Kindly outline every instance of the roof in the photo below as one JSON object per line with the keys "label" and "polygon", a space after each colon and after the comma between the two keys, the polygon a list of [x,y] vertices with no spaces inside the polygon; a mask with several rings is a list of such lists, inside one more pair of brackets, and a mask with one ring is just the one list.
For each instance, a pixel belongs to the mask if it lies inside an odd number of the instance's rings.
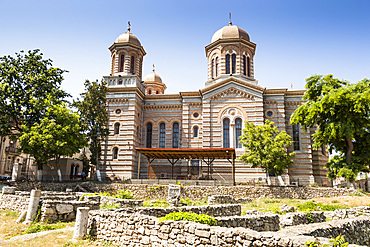
{"label": "roof", "polygon": [[165,159],[189,159],[187,158],[196,159],[231,159],[235,158],[235,148],[147,148],[135,147],[135,150],[144,155],[148,158]]}

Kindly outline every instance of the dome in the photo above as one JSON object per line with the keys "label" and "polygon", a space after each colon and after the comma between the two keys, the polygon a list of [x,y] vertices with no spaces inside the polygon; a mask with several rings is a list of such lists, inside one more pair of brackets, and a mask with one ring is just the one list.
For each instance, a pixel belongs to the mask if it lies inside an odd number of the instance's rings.
{"label": "dome", "polygon": [[247,41],[251,41],[250,40],[248,33],[244,30],[235,25],[230,24],[227,26],[225,26],[217,31],[216,31],[212,37],[211,42],[212,43],[220,39],[234,39],[243,38],[247,40]]}
{"label": "dome", "polygon": [[146,82],[157,82],[162,83],[162,80],[160,76],[154,72],[151,73],[145,76],[143,81]]}
{"label": "dome", "polygon": [[136,45],[141,46],[141,44],[137,37],[128,30],[127,32],[120,35],[115,41],[115,43],[131,43]]}

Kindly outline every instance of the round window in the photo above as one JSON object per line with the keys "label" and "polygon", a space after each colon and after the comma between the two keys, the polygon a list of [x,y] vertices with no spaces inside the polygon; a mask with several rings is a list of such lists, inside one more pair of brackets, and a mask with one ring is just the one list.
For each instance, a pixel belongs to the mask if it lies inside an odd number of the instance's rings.
{"label": "round window", "polygon": [[198,118],[199,117],[199,113],[198,112],[195,112],[194,114],[193,112],[193,116],[194,118]]}
{"label": "round window", "polygon": [[273,111],[270,110],[266,112],[266,116],[268,117],[272,117],[274,115]]}
{"label": "round window", "polygon": [[116,109],[115,113],[118,114],[122,113],[121,112],[121,109]]}

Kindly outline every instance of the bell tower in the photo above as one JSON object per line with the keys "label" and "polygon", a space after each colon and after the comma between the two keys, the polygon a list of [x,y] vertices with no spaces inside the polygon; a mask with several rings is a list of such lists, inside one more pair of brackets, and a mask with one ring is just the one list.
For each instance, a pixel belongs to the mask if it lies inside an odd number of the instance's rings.
{"label": "bell tower", "polygon": [[126,75],[136,76],[141,83],[142,77],[142,70],[143,58],[146,54],[145,51],[137,37],[131,33],[130,21],[126,33],[121,34],[109,48],[111,52],[111,56],[112,60],[111,65],[111,75],[116,76],[114,75],[128,76]]}
{"label": "bell tower", "polygon": [[230,19],[229,24],[215,32],[211,39],[211,43],[205,47],[206,55],[208,59],[208,80],[206,83],[207,86],[216,82],[223,78],[233,76],[246,80],[251,83],[258,83],[254,78],[254,59],[256,44],[250,41],[249,34],[244,30],[233,24]]}
{"label": "bell tower", "polygon": [[102,167],[102,174],[110,178],[128,179],[133,178],[137,175],[137,169],[138,159],[135,147],[140,146],[141,136],[141,129],[143,118],[143,109],[146,85],[142,82],[142,70],[143,58],[146,53],[138,38],[131,32],[130,22],[126,33],[121,34],[109,48],[111,55],[111,70],[109,76],[102,76],[108,85],[107,100],[108,124],[109,134],[106,140]]}

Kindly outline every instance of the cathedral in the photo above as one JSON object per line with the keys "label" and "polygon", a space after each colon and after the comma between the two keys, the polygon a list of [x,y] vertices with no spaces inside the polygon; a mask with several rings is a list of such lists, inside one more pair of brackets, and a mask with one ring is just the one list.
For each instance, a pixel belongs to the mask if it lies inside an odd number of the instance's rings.
{"label": "cathedral", "polygon": [[[293,145],[288,148],[288,152],[296,152],[293,164],[282,177],[286,184],[308,185],[314,183],[322,184],[326,179],[326,172],[323,166],[328,161],[328,154],[324,147],[317,150],[312,149],[313,142],[311,137],[315,130],[311,129],[304,130],[298,125],[290,124],[290,117],[303,101],[304,90],[270,89],[260,86],[254,76],[254,58],[256,50],[256,44],[252,42],[249,35],[246,31],[230,22],[213,34],[210,44],[204,47],[208,63],[208,79],[203,87],[197,91],[180,92],[176,94],[165,94],[166,88],[172,82],[164,82],[155,71],[143,77],[142,72],[143,60],[146,53],[138,38],[128,29],[126,33],[121,34],[109,48],[111,55],[111,75],[102,77],[107,83],[109,90],[107,95],[109,126],[110,133],[103,146],[103,155],[100,170],[103,176],[114,179],[210,179],[220,181],[230,181],[232,173],[236,182],[246,182],[252,180],[263,180],[268,176],[262,169],[253,168],[237,159],[246,151],[239,141],[246,120],[260,126],[268,118],[280,130],[284,130],[292,137]],[[175,164],[166,159],[152,159],[139,152],[140,148],[167,151],[176,149],[191,150],[208,149],[227,150],[232,149],[236,156],[233,169],[228,159],[216,159],[210,164],[201,159],[179,159]]]}

